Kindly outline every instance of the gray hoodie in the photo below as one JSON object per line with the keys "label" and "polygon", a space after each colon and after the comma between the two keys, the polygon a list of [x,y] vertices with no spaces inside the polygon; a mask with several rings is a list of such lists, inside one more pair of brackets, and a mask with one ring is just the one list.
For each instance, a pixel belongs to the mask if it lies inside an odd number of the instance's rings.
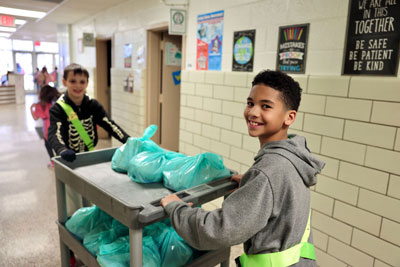
{"label": "gray hoodie", "polygon": [[[320,172],[325,164],[312,155],[307,147],[305,137],[293,135],[286,140],[270,142],[264,145],[257,154],[253,166],[243,175],[239,189],[233,192],[223,203],[221,208],[211,211],[205,211],[200,208],[189,207],[186,203],[176,201],[166,205],[166,211],[170,216],[172,225],[180,236],[188,242],[191,246],[201,250],[212,250],[244,243],[244,250],[246,254],[258,254],[282,251],[299,243],[304,233],[310,210],[310,196],[309,187],[316,184],[316,174]],[[315,261],[302,259],[295,266],[316,266]],[[312,234],[308,241],[312,243]]]}

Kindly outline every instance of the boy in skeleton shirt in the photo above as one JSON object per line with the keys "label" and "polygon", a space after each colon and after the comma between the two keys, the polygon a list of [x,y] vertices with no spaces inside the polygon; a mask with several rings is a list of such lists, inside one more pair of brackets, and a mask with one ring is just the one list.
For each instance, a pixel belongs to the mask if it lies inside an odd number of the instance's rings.
{"label": "boy in skeleton shirt", "polygon": [[[49,141],[54,150],[64,159],[68,161],[74,161],[76,157],[74,153],[88,151],[98,143],[97,125],[101,126],[109,133],[124,144],[130,136],[112,120],[107,115],[102,105],[96,100],[91,98],[85,94],[89,76],[88,71],[78,64],[72,64],[64,68],[63,83],[67,88],[67,92],[63,94],[54,106],[50,110],[50,125],[48,135]],[[61,101],[69,105],[78,117],[93,144],[88,147],[68,117],[60,102]]]}
{"label": "boy in skeleton shirt", "polygon": [[[101,126],[109,133],[124,144],[130,136],[114,122],[106,113],[102,105],[96,100],[91,98],[85,94],[88,83],[89,73],[85,68],[77,64],[71,64],[64,69],[63,79],[63,83],[67,88],[67,92],[60,97],[50,110],[50,126],[48,130],[48,139],[50,144],[57,154],[61,156],[64,160],[72,162],[76,157],[75,153],[88,151],[93,149],[96,145],[98,141],[97,125]],[[72,201],[71,205],[67,206],[69,214],[81,206],[81,199],[71,190],[67,188],[67,202]]]}

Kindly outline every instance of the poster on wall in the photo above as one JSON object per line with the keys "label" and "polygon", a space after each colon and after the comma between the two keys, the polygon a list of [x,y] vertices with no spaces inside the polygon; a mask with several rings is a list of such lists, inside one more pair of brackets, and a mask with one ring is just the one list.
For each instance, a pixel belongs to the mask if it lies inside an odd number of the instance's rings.
{"label": "poster on wall", "polygon": [[181,66],[181,59],[182,57],[181,52],[178,47],[174,44],[170,42],[166,42],[165,47],[165,55],[166,59],[165,60],[165,64],[171,66]]}
{"label": "poster on wall", "polygon": [[124,47],[124,67],[127,68],[131,68],[132,66],[132,44],[125,44]]}
{"label": "poster on wall", "polygon": [[90,47],[94,47],[95,45],[95,41],[94,34],[92,33],[83,33],[83,34],[82,40],[83,46]]}
{"label": "poster on wall", "polygon": [[305,73],[307,46],[308,33],[309,29],[309,24],[303,24],[299,25],[284,26],[280,27],[279,28],[278,45],[277,64],[276,69],[283,72],[290,73]]}
{"label": "poster on wall", "polygon": [[123,82],[124,86],[124,91],[126,92],[133,93],[134,87],[134,79],[132,75],[133,74],[127,74],[129,75],[125,78],[124,78]]}
{"label": "poster on wall", "polygon": [[349,15],[347,25],[347,33],[346,48],[344,58],[344,63],[343,74],[374,75],[389,75],[393,76],[397,74],[400,37],[400,1],[392,0],[387,0],[383,1],[379,0],[351,0],[349,4]]}
{"label": "poster on wall", "polygon": [[186,10],[184,9],[172,9],[174,8],[170,9],[170,14],[169,27],[168,27],[170,36],[171,35],[185,35],[186,33]]}
{"label": "poster on wall", "polygon": [[218,11],[216,12],[199,15],[197,21],[197,45],[196,68],[198,70],[221,70],[222,45],[223,37],[223,25],[224,11]]}
{"label": "poster on wall", "polygon": [[243,71],[252,72],[253,70],[254,53],[255,41],[255,30],[248,30],[242,31],[234,32],[233,39],[233,52],[232,71]]}

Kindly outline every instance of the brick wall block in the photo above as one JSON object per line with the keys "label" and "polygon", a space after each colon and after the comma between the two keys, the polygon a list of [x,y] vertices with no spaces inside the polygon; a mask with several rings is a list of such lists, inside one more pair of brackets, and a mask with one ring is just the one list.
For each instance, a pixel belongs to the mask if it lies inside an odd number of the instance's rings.
{"label": "brick wall block", "polygon": [[318,178],[318,182],[316,186],[316,191],[342,201],[355,205],[357,202],[358,191],[358,187],[327,177],[319,174]]}
{"label": "brick wall block", "polygon": [[337,240],[333,238],[330,238],[329,241],[328,249],[328,253],[332,255],[340,256],[341,261],[342,261],[352,266],[357,267],[373,267],[374,259],[374,258],[352,247]]}
{"label": "brick wall block", "polygon": [[335,117],[351,119],[363,121],[369,121],[372,107],[372,101],[366,100],[353,99],[336,97],[327,97],[326,108],[326,115]]}
{"label": "brick wall block", "polygon": [[386,263],[393,266],[398,266],[400,252],[400,248],[393,245],[364,232],[357,229],[354,229],[352,241],[352,246],[372,256],[373,256]]}
{"label": "brick wall block", "polygon": [[365,144],[375,146],[392,149],[395,141],[396,128],[392,127],[379,125],[375,124],[346,120],[345,124],[344,139],[347,140]]}
{"label": "brick wall block", "polygon": [[333,217],[344,222],[354,226],[367,232],[377,236],[378,237],[381,225],[381,217],[366,211],[360,209],[354,206],[343,203],[339,201],[336,201],[334,211]]}
{"label": "brick wall block", "polygon": [[327,95],[340,96],[347,96],[348,92],[350,76],[321,76],[311,75],[308,80],[308,87],[307,92],[313,94]]}
{"label": "brick wall block", "polygon": [[321,213],[314,211],[313,210],[312,217],[312,224],[313,228],[314,228],[338,239],[346,243],[346,244],[350,244],[351,236],[352,232],[352,228],[348,225],[330,217]]}
{"label": "brick wall block", "polygon": [[347,141],[345,141],[328,137],[322,137],[321,154],[335,158],[359,164],[363,164],[366,150],[366,146]]}
{"label": "brick wall block", "polygon": [[374,191],[378,192],[385,195],[388,186],[389,174],[380,171],[349,163],[341,161],[340,163],[339,180],[359,186]]}

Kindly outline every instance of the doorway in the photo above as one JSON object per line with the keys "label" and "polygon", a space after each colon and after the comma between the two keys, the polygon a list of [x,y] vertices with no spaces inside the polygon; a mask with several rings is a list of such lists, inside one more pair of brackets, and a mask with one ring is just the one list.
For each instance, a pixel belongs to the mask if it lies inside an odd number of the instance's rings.
{"label": "doorway", "polygon": [[26,91],[32,91],[34,90],[33,77],[33,62],[32,53],[28,52],[15,52],[15,57],[16,67],[17,73],[24,74],[24,87]]}
{"label": "doorway", "polygon": [[[112,56],[112,43],[111,39],[101,40],[103,39],[96,39],[96,69],[94,94],[94,98],[98,100],[102,105],[109,116],[111,117],[111,101],[110,96],[111,78]],[[111,137],[108,132],[101,128],[98,128],[98,137],[101,139],[107,139]]]}
{"label": "doorway", "polygon": [[154,29],[148,30],[147,35],[147,61],[148,65],[147,78],[147,100],[146,117],[147,125],[152,124],[158,125],[158,130],[153,137],[154,141],[164,148],[173,151],[179,151],[179,132],[180,110],[180,76],[182,53],[182,37],[177,35],[169,35],[167,26]]}

